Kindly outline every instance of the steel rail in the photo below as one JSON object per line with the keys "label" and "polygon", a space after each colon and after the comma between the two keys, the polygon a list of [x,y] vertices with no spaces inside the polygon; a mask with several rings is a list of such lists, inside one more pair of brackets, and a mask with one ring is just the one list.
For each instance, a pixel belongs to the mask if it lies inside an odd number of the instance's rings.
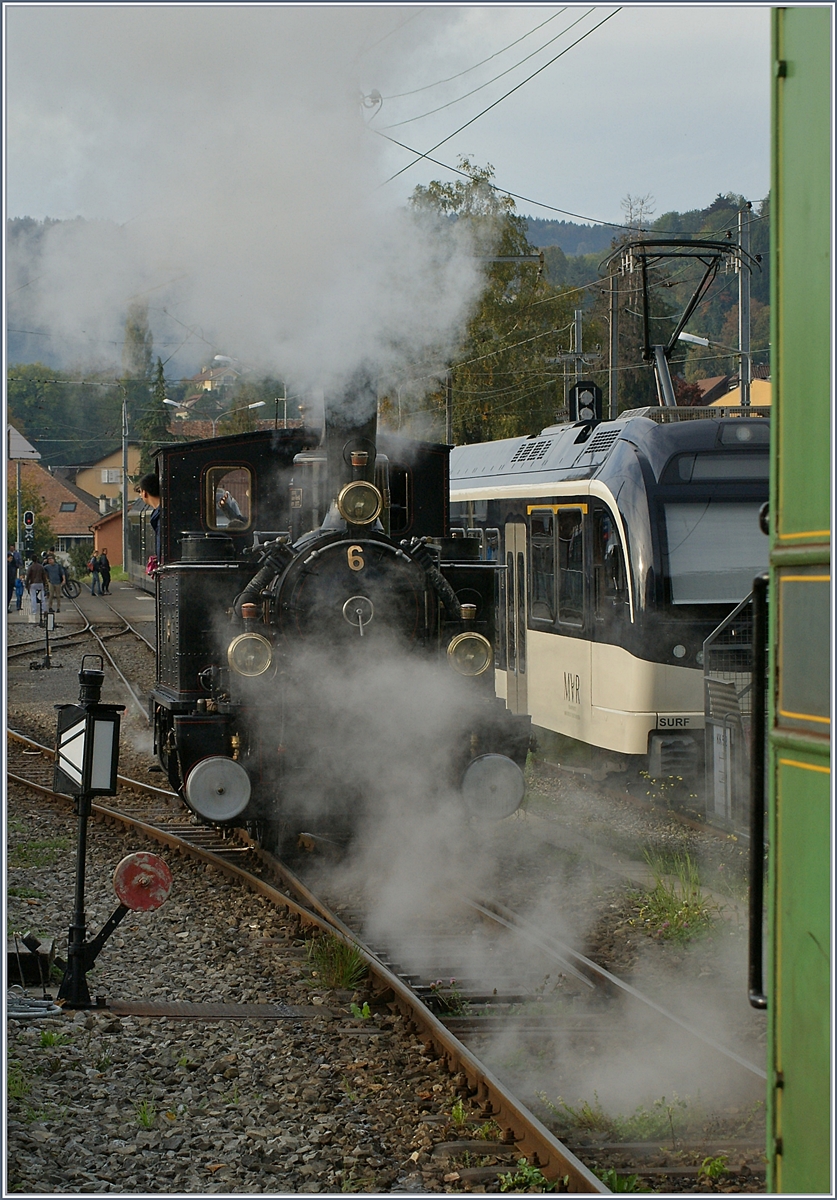
{"label": "steel rail", "polygon": [[[486,1114],[502,1128],[509,1143],[549,1179],[562,1179],[568,1191],[610,1195],[609,1189],[514,1096],[442,1023],[386,965],[316,898],[297,877],[245,835],[240,843],[301,897],[300,901],[212,850],[199,846],[185,837],[95,801],[91,805],[93,816],[130,828],[157,843],[209,865],[296,916],[302,925],[315,927],[356,946],[374,978],[376,992],[393,1003],[428,1048],[433,1048],[452,1074],[463,1073]],[[66,800],[71,798],[16,776],[9,776],[26,787]],[[49,750],[18,734],[17,739],[48,754]]]}
{"label": "steel rail", "polygon": [[763,1080],[767,1080],[767,1072],[708,1035],[700,1032],[649,997],[579,952],[552,936],[527,928],[527,923],[515,913],[496,902],[487,905],[470,899],[468,902],[476,911],[521,934],[563,962],[565,957],[573,959],[587,975],[586,983],[592,977],[598,981],[619,989],[653,1010],[661,1016]]}
{"label": "steel rail", "polygon": [[136,627],[132,625],[124,615],[118,612],[111,604],[106,602],[106,606],[127,626],[125,632],[130,631],[152,651],[156,656],[156,645],[151,643]]}
{"label": "steel rail", "polygon": [[[182,800],[178,793],[117,774],[117,781],[123,786],[135,791],[151,793],[153,795],[169,799]],[[15,730],[7,729],[7,738],[24,745],[33,750],[39,751],[53,760],[56,753],[53,748],[46,747]],[[29,786],[38,786],[23,778],[9,773],[8,777]],[[46,789],[49,794],[62,795],[61,793],[55,793],[50,789]]]}

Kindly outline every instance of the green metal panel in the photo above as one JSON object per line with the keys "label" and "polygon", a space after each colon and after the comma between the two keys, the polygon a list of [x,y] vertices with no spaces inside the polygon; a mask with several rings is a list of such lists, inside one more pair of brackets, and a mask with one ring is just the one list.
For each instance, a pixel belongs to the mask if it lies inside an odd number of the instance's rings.
{"label": "green metal panel", "polygon": [[780,545],[828,538],[829,523],[830,411],[831,368],[829,351],[831,331],[831,189],[832,165],[831,95],[831,11],[830,7],[774,9],[774,70],[773,185],[771,195],[772,281],[779,312],[773,303],[772,379],[781,402],[774,411],[774,439],[781,449],[777,479],[777,503],[771,506],[778,519],[776,531]]}
{"label": "green metal panel", "polygon": [[830,869],[830,772],[812,757],[792,750],[777,750],[776,836],[789,869],[779,872],[775,910],[777,950],[769,999],[774,1046],[774,1068],[783,1085],[775,1091],[775,1134],[782,1153],[777,1155],[772,1190],[795,1193],[830,1191],[830,961],[831,927],[828,900]]}
{"label": "green metal panel", "polygon": [[832,7],[773,9],[773,128],[771,202],[771,370],[774,392],[770,511],[771,515],[769,747],[768,1024],[768,1192],[831,1193],[831,811],[829,663],[832,622],[830,571],[831,323]]}

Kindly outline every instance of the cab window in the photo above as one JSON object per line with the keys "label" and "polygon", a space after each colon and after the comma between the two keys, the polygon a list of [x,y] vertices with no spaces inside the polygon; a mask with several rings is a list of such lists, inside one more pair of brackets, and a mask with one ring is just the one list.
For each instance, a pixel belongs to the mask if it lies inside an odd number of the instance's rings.
{"label": "cab window", "polygon": [[210,468],[205,475],[205,507],[206,525],[210,530],[236,532],[248,529],[252,519],[252,481],[250,469],[243,467],[219,466]]}
{"label": "cab window", "polygon": [[593,568],[595,617],[602,622],[628,601],[627,577],[624,552],[617,525],[611,513],[603,509],[595,509],[593,517]]}

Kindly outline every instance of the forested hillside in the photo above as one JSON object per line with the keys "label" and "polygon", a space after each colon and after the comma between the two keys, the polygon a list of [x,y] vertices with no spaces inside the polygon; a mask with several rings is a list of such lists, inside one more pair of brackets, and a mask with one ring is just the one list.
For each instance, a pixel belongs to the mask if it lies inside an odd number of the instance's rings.
{"label": "forested hillside", "polygon": [[[568,363],[575,309],[583,310],[584,375],[599,383],[607,399],[609,338],[609,286],[602,262],[622,240],[671,234],[735,240],[744,198],[729,192],[704,208],[652,217],[647,196],[638,202],[627,197],[624,229],[520,216],[512,199],[493,190],[492,170],[463,161],[468,182],[434,182],[413,192],[412,210],[471,223],[478,253],[486,258],[485,287],[454,357],[430,356],[403,362],[401,378],[381,386],[381,407],[386,422],[410,432],[442,438],[446,409],[452,410],[454,439],[463,442],[535,432],[561,415],[574,366]],[[30,298],[41,280],[42,252],[47,237],[81,235],[90,246],[117,244],[121,232],[112,222],[35,221],[25,217],[7,222],[8,408],[10,418],[53,465],[92,462],[121,438],[122,397],[126,397],[131,428],[147,443],[164,436],[172,415],[162,399],[182,400],[188,381],[163,369],[148,321],[148,307],[134,304],[119,318],[124,322],[124,340],[93,355],[79,345],[65,346]],[[656,403],[652,371],[642,360],[641,303],[634,283],[620,292],[618,365],[620,409]],[[769,202],[764,200],[750,211],[751,253],[760,258],[751,280],[751,342],[754,363],[769,362]],[[654,270],[649,305],[656,339],[666,341],[691,294],[700,268],[680,262]],[[736,274],[720,275],[689,322],[688,330],[731,348],[738,345]],[[690,380],[735,372],[736,360],[731,353],[686,346],[671,358],[676,387],[683,389]],[[281,362],[270,378],[241,380],[226,396],[213,393],[210,416],[263,398],[272,407],[284,390]],[[545,271],[539,275],[536,265],[494,261],[491,256],[525,255],[544,250]]]}

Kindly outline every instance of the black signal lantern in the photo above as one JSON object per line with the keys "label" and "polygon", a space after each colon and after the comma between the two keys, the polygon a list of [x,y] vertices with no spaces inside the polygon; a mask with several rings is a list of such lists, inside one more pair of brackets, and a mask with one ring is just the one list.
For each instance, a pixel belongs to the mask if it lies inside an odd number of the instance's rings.
{"label": "black signal lantern", "polygon": [[569,391],[569,416],[571,422],[591,421],[598,422],[602,420],[602,391],[595,383],[588,381],[579,381]]}
{"label": "black signal lantern", "polygon": [[[121,917],[114,916],[94,942],[87,943],[84,905],[87,823],[92,810],[91,798],[95,795],[111,795],[116,793],[120,715],[125,706],[99,703],[104,680],[103,659],[97,655],[84,655],[79,675],[80,689],[78,704],[59,705],[53,791],[75,796],[78,819],[78,840],[74,907],[68,942],[68,964],[58,995],[71,1007],[85,1007],[91,1005],[86,975],[104,941]],[[88,663],[90,659],[98,660],[98,668]]]}
{"label": "black signal lantern", "polygon": [[86,660],[101,657],[94,655],[84,655],[79,675],[80,691],[78,704],[59,705],[53,790],[57,792],[75,796],[114,795],[117,790],[117,772],[119,745],[120,715],[125,705],[100,704],[101,687],[104,681],[104,671],[86,666]]}
{"label": "black signal lantern", "polygon": [[34,530],[35,520],[35,513],[31,510],[25,510],[23,514],[23,525],[25,530],[30,531]]}

